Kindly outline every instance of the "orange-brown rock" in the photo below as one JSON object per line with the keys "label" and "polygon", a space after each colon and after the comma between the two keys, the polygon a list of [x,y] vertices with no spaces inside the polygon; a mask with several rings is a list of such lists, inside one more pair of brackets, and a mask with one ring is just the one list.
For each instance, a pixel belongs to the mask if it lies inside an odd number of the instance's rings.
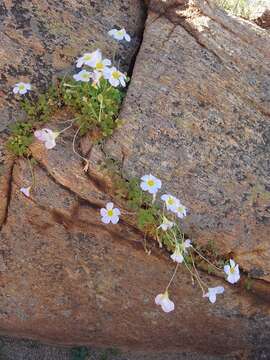
{"label": "orange-brown rock", "polygon": [[[165,188],[181,197],[191,212],[184,225],[188,235],[200,244],[212,239],[225,257],[236,256],[243,269],[260,279],[247,280],[243,273],[240,284],[232,286],[215,276],[204,273],[205,282],[210,286],[222,284],[226,291],[213,306],[202,296],[199,287],[193,286],[189,274],[181,267],[169,293],[177,306],[174,312],[165,315],[154,303],[155,296],[163,291],[174,268],[165,250],[161,251],[150,239],[144,244],[144,237],[124,212],[118,225],[105,225],[100,222],[99,208],[112,199],[109,183],[96,166],[104,154],[97,148],[92,148],[90,170],[86,175],[82,170],[82,165],[72,150],[72,129],[58,140],[55,148],[47,152],[41,143],[33,144],[31,151],[37,163],[34,167],[36,185],[28,199],[19,191],[20,187],[32,184],[30,170],[26,159],[17,159],[4,168],[7,180],[1,179],[2,199],[6,202],[0,236],[0,333],[38,339],[47,342],[70,345],[89,344],[146,350],[189,351],[199,358],[259,359],[268,358],[270,329],[269,246],[267,235],[269,196],[268,190],[269,170],[267,161],[269,114],[269,34],[248,22],[231,18],[213,7],[208,1],[160,1],[149,2],[148,18],[141,47],[121,114],[126,123],[103,148],[106,153],[122,161],[125,177],[152,172],[163,180]],[[71,35],[79,23],[85,41],[97,40],[100,34],[100,47],[106,44],[105,29],[121,22],[135,33],[140,34],[143,12],[142,3],[130,0],[129,7],[122,1],[84,3],[77,1],[59,3],[60,10],[44,1],[36,2],[19,1],[25,21],[18,23],[12,48],[0,57],[0,64],[10,61],[16,44],[19,54],[24,54],[32,43],[32,31],[36,30],[39,18],[35,9],[46,5],[43,15],[57,17],[55,37],[40,34],[54,55],[58,53],[55,43],[65,29],[73,40],[69,44],[71,54],[63,68],[67,67],[82,48]],[[13,25],[10,18],[15,1],[4,1],[4,22]],[[17,76],[18,60],[5,83],[7,93]],[[58,70],[48,59],[49,72],[44,75],[44,84],[50,80],[50,75]],[[135,46],[126,52],[125,61],[130,64],[131,56],[137,50]],[[27,68],[36,61],[31,49],[28,56]],[[9,93],[1,103],[4,116],[8,100],[12,98]],[[36,76],[42,76],[42,66],[38,66]],[[51,121],[49,127],[59,127],[58,123]],[[7,122],[15,120],[13,110]],[[83,149],[89,149],[86,139]],[[60,26],[67,17],[65,28]],[[20,29],[29,24],[28,31]],[[17,108],[14,99],[11,109]],[[152,250],[149,256],[143,249]],[[3,39],[8,42],[8,31]],[[66,43],[62,51],[68,51]]]}
{"label": "orange-brown rock", "polygon": [[187,235],[202,244],[212,240],[223,254],[231,254],[238,260],[242,268],[249,272],[255,277],[270,281],[270,246],[269,237],[270,215],[270,159],[269,155],[270,137],[269,127],[270,123],[270,38],[268,32],[245,20],[234,18],[215,8],[207,1],[185,1],[149,1],[150,10],[145,29],[143,41],[135,66],[131,83],[121,114],[125,124],[106,145],[105,150],[109,156],[124,160],[123,170],[127,177],[153,173],[163,180],[166,190],[177,195],[190,210],[190,214],[184,225]]}

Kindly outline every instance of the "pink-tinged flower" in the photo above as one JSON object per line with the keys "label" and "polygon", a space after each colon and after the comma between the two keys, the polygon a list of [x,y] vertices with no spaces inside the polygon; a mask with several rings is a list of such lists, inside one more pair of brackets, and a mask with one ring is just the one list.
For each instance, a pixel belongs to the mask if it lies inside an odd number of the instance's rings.
{"label": "pink-tinged flower", "polygon": [[108,32],[108,34],[114,38],[116,40],[120,41],[124,39],[128,42],[132,41],[130,36],[123,27],[122,29],[118,30],[117,29],[113,29]]}
{"label": "pink-tinged flower", "polygon": [[114,208],[114,204],[112,202],[108,202],[110,203],[107,203],[106,208],[103,208],[100,210],[101,220],[103,223],[108,224],[111,222],[113,224],[114,224],[118,223],[119,219],[119,217],[121,214],[120,210],[118,208]]}
{"label": "pink-tinged flower", "polygon": [[29,83],[20,82],[16,84],[15,85],[13,89],[13,93],[16,94],[18,93],[22,95],[27,93],[30,89],[31,91],[31,84]]}
{"label": "pink-tinged flower", "polygon": [[160,305],[163,311],[167,313],[173,311],[175,308],[174,302],[169,299],[168,291],[165,291],[165,293],[157,295],[155,299],[155,301],[156,305]]}
{"label": "pink-tinged flower", "polygon": [[222,286],[218,286],[213,288],[208,288],[208,292],[202,296],[204,297],[208,297],[210,302],[213,303],[217,302],[216,301],[217,294],[222,294],[224,292],[224,288]]}
{"label": "pink-tinged flower", "polygon": [[229,283],[233,284],[239,281],[240,277],[240,275],[239,266],[233,261],[235,260],[230,259],[230,265],[228,265],[228,264],[224,266],[224,271],[227,276],[227,279],[226,279]]}
{"label": "pink-tinged flower", "polygon": [[26,197],[30,197],[30,194],[31,186],[27,187],[24,187],[20,188],[20,190]]}
{"label": "pink-tinged flower", "polygon": [[161,180],[150,174],[149,175],[145,175],[141,177],[141,182],[140,186],[143,191],[147,191],[151,194],[156,194],[160,188],[161,188],[162,184]]}
{"label": "pink-tinged flower", "polygon": [[47,149],[51,149],[56,146],[56,144],[55,140],[59,134],[58,132],[54,132],[51,130],[46,128],[42,128],[44,129],[34,131],[34,134],[37,139],[43,142],[44,142],[44,144]]}

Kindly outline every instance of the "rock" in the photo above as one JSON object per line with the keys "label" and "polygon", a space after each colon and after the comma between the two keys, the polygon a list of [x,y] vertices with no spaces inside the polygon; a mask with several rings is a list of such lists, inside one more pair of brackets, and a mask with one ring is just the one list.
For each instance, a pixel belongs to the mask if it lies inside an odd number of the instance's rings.
{"label": "rock", "polygon": [[[100,207],[110,200],[117,202],[112,196],[110,183],[97,166],[104,154],[85,137],[82,149],[91,161],[89,173],[83,173],[82,165],[72,151],[72,134],[68,132],[58,140],[55,149],[46,151],[41,143],[35,143],[31,148],[34,160],[35,185],[27,198],[18,190],[31,184],[31,173],[26,159],[16,159],[0,186],[6,202],[0,235],[1,284],[0,303],[0,333],[8,335],[36,339],[56,344],[116,347],[148,351],[187,351],[199,358],[208,358],[257,359],[269,353],[269,301],[267,223],[267,124],[269,120],[268,92],[269,38],[265,31],[244,21],[232,19],[206,2],[151,1],[143,40],[121,114],[126,123],[104,147],[106,154],[122,160],[125,177],[139,176],[150,171],[162,179],[166,188],[181,197],[190,210],[189,220],[184,223],[187,234],[200,244],[213,239],[225,257],[235,256],[243,268],[259,279],[249,279],[243,274],[240,284],[231,286],[219,277],[203,273],[207,286],[223,285],[226,293],[219,297],[217,304],[211,305],[202,295],[198,286],[193,286],[189,273],[182,266],[170,290],[170,296],[175,301],[176,311],[166,315],[154,303],[155,296],[163,291],[174,268],[167,252],[158,248],[157,244],[149,239],[145,243],[144,236],[135,226],[129,214],[123,213],[119,224],[106,226],[100,222]],[[53,37],[44,32],[39,35],[49,49],[55,49],[63,30],[62,23],[66,19],[70,51],[66,64],[61,64],[65,70],[82,49],[72,32],[81,23],[82,37],[87,42],[90,36],[101,43],[100,47],[107,45],[106,29],[120,22],[139,36],[143,21],[143,5],[134,1],[125,6],[123,1],[85,3],[82,9],[79,1],[65,2],[55,7],[45,2],[18,2],[23,18],[16,32],[19,53],[26,51],[22,44],[32,44],[32,30],[36,29],[39,17],[34,9],[42,7],[44,16],[57,17],[59,35]],[[44,87],[58,70],[57,64],[49,62],[44,67]],[[125,62],[131,64],[139,42],[127,50]],[[5,1],[3,24],[8,21],[12,2]],[[42,65],[37,70],[36,85],[42,87]],[[7,55],[0,55],[0,61],[9,61],[13,58],[7,45]],[[32,64],[36,61],[31,49],[25,69]],[[9,73],[5,92],[15,78]],[[92,12],[101,20],[100,13],[105,15],[99,24]],[[15,77],[20,60],[15,59]],[[61,51],[68,51],[67,43]],[[2,103],[6,110],[6,97]],[[114,24],[111,17],[115,10]],[[56,129],[58,124],[51,119]],[[12,110],[10,118],[16,113]]]}
{"label": "rock", "polygon": [[[190,214],[183,225],[189,237],[200,243],[214,241],[220,252],[226,256],[233,255],[245,271],[256,273],[256,277],[270,281],[269,209],[270,195],[269,181],[270,167],[269,147],[270,101],[270,35],[247,21],[230,17],[212,7],[210,2],[193,1],[194,5],[188,7],[186,1],[173,1],[167,2],[151,1],[143,42],[138,55],[131,84],[120,116],[126,123],[108,142],[105,148],[106,154],[119,160],[124,157],[123,171],[127,177],[152,173],[163,181],[166,190],[178,196],[189,209]],[[93,159],[99,159],[98,149],[93,154]]]}
{"label": "rock", "polygon": [[[178,309],[172,314],[163,314],[154,304],[154,298],[157,293],[162,291],[173,268],[166,255],[153,247],[151,256],[143,252],[143,236],[128,225],[124,216],[120,224],[107,227],[101,224],[98,207],[79,193],[75,193],[66,182],[64,187],[59,177],[43,164],[35,166],[36,187],[31,194],[31,198],[25,198],[19,191],[21,184],[29,184],[31,180],[27,163],[23,160],[16,163],[13,172],[13,182],[8,219],[1,232],[1,251],[6,268],[5,273],[1,279],[1,332],[15,336],[29,337],[59,344],[90,344],[153,350],[175,350],[184,349],[195,353],[220,356],[230,351],[230,354],[244,354],[254,350],[257,336],[267,336],[268,330],[262,317],[263,312],[268,311],[268,302],[262,298],[260,308],[254,307],[260,295],[269,296],[262,287],[255,288],[248,294],[239,287],[231,287],[223,284],[226,288],[226,296],[220,298],[216,307],[210,307],[206,299],[202,298],[199,288],[193,287],[188,274],[184,269],[179,272],[171,293]],[[214,279],[206,275],[205,280],[210,284],[220,283],[221,279]],[[89,179],[87,188],[91,194],[93,185]],[[76,189],[73,179],[72,187]]]}
{"label": "rock", "polygon": [[[54,77],[75,71],[75,59],[86,51],[92,51],[99,47],[105,55],[112,58],[114,51],[121,55],[119,59],[123,70],[128,71],[132,65],[139,45],[144,23],[145,10],[141,0],[117,0],[101,2],[97,0],[68,1],[66,0],[54,3],[47,0],[36,1],[24,0],[4,0],[0,10],[1,27],[0,42],[1,50],[0,54],[1,92],[0,96],[1,120],[0,131],[4,131],[8,124],[24,116],[18,109],[17,103],[12,92],[13,85],[20,81],[32,82],[34,92],[45,90],[51,82]],[[132,37],[132,42],[128,46],[123,43],[118,43],[108,36],[107,32],[115,26],[127,28]]]}

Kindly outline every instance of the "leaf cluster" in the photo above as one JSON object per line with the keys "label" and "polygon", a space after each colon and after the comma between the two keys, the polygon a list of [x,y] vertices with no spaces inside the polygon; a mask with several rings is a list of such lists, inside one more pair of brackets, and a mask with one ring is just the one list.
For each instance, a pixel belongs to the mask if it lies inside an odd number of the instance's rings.
{"label": "leaf cluster", "polygon": [[100,138],[105,138],[111,135],[119,123],[117,117],[123,97],[123,92],[120,90],[111,86],[107,80],[101,78],[99,86],[95,86],[90,83],[78,82],[73,80],[63,81],[61,85],[61,93],[64,104],[75,110],[78,125],[80,128],[80,132],[82,135],[86,133],[90,130],[99,130],[100,134]]}
{"label": "leaf cluster", "polygon": [[11,130],[11,134],[7,142],[7,147],[9,151],[10,151],[17,156],[27,156],[30,154],[29,151],[29,147],[33,141],[33,129],[32,124],[23,122],[18,122],[16,123],[11,125],[10,130]]}
{"label": "leaf cluster", "polygon": [[21,101],[21,107],[27,115],[28,121],[34,123],[44,123],[48,121],[52,115],[57,109],[61,104],[61,98],[58,87],[53,85],[48,89],[46,93],[40,95],[36,98],[26,98]]}

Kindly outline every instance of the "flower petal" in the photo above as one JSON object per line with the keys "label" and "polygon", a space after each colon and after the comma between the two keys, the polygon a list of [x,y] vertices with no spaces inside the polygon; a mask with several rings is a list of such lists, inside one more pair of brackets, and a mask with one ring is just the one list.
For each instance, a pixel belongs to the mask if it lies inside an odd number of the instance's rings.
{"label": "flower petal", "polygon": [[111,220],[111,217],[110,217],[106,215],[107,216],[103,216],[101,219],[102,222],[106,224],[109,224]]}
{"label": "flower petal", "polygon": [[117,224],[119,221],[119,217],[117,216],[112,216],[111,219],[112,224]]}
{"label": "flower petal", "polygon": [[105,208],[101,208],[100,210],[100,214],[102,217],[107,216],[107,210]]}
{"label": "flower petal", "polygon": [[224,272],[228,275],[230,272],[230,266],[229,265],[225,265],[224,268]]}
{"label": "flower petal", "polygon": [[163,294],[158,294],[155,298],[155,302],[157,305],[161,305],[163,297]]}
{"label": "flower petal", "polygon": [[175,305],[174,304],[169,298],[165,298],[165,300],[164,298],[161,304],[162,310],[167,313],[173,311],[175,309]]}
{"label": "flower petal", "polygon": [[121,215],[121,212],[118,208],[114,208],[113,212],[115,216],[117,216]]}
{"label": "flower petal", "polygon": [[115,205],[111,202],[110,202],[106,204],[106,209],[108,210],[112,210],[114,206]]}

